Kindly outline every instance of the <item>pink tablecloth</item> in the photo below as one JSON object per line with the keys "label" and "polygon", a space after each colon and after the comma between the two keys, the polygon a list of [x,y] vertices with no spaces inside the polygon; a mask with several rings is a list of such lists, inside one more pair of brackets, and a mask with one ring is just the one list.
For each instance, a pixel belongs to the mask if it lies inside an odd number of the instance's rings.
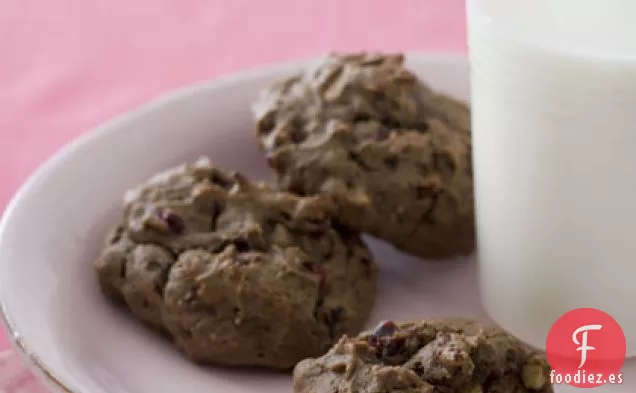
{"label": "pink tablecloth", "polygon": [[[86,130],[159,94],[179,86],[260,64],[308,56],[330,50],[422,50],[461,52],[465,50],[464,0],[134,0],[0,0],[0,213],[20,185],[36,167],[68,141]],[[9,346],[0,332],[0,351]]]}

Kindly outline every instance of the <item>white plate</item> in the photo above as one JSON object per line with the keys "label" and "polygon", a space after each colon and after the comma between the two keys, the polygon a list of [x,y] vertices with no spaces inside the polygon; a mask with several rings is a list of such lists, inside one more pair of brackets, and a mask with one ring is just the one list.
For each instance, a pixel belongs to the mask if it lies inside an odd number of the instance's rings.
{"label": "white plate", "polygon": [[[36,371],[52,388],[73,393],[246,393],[290,393],[291,388],[289,375],[195,367],[182,357],[172,346],[150,333],[131,318],[110,306],[100,295],[91,266],[101,244],[104,233],[118,219],[118,205],[124,190],[163,169],[208,153],[217,164],[242,171],[254,179],[272,176],[256,146],[249,105],[259,90],[271,81],[303,66],[307,62],[298,62],[250,71],[178,91],[149,104],[90,133],[63,150],[42,167],[21,190],[9,206],[0,227],[0,299],[8,330],[13,333],[16,346]],[[382,269],[380,293],[369,326],[383,319],[411,319],[447,315],[485,317],[480,306],[474,261],[469,259],[444,264],[424,262],[399,253],[381,242],[370,241]],[[466,58],[446,55],[408,55],[408,65],[433,86],[463,99],[468,99],[469,73]],[[636,391],[635,373],[625,377],[626,384],[596,391]]]}

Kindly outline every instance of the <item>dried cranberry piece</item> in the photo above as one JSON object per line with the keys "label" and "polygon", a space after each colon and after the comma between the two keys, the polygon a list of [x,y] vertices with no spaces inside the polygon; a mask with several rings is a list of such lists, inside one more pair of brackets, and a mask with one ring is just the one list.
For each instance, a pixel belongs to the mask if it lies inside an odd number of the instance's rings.
{"label": "dried cranberry piece", "polygon": [[177,234],[181,234],[185,229],[185,223],[182,217],[173,212],[162,209],[158,209],[157,214],[158,218],[165,222],[169,229],[173,232]]}
{"label": "dried cranberry piece", "polygon": [[373,332],[373,338],[389,337],[393,335],[398,329],[398,326],[392,321],[385,321],[376,326],[376,327]]}

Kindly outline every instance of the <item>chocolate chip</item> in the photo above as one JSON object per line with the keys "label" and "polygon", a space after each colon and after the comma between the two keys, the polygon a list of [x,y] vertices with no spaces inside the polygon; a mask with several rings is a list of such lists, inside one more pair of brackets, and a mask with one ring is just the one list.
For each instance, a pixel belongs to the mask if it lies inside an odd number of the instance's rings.
{"label": "chocolate chip", "polygon": [[324,299],[319,295],[319,296],[316,301],[313,314],[314,318],[317,320],[319,319],[319,311],[322,307],[324,303]]}
{"label": "chocolate chip", "polygon": [[457,165],[455,161],[454,157],[451,153],[447,152],[437,152],[432,155],[433,163],[435,168],[441,171],[455,172],[457,169]]}
{"label": "chocolate chip", "polygon": [[185,229],[185,225],[184,221],[182,217],[173,212],[168,211],[164,209],[159,209],[157,212],[158,218],[165,222],[169,229],[173,232],[177,234],[181,234]]}
{"label": "chocolate chip", "polygon": [[307,270],[313,272],[315,272],[315,263],[311,262],[305,262],[301,265]]}
{"label": "chocolate chip", "polygon": [[251,251],[251,249],[250,245],[247,240],[241,237],[237,238],[233,242],[238,253],[243,253]]}
{"label": "chocolate chip", "polygon": [[218,309],[213,305],[209,304],[205,304],[203,308],[208,316],[216,316],[218,313]]}
{"label": "chocolate chip", "polygon": [[367,277],[371,276],[374,270],[374,266],[370,258],[362,257],[359,261],[364,267],[366,271],[365,272]]}
{"label": "chocolate chip", "polygon": [[328,314],[324,315],[323,319],[328,328],[330,337],[335,339],[336,331],[336,325],[341,322],[344,311],[343,307],[337,307],[328,311]]}
{"label": "chocolate chip", "polygon": [[345,372],[347,368],[347,364],[343,362],[338,362],[329,366],[330,370],[336,373],[340,374]]}
{"label": "chocolate chip", "polygon": [[386,98],[386,92],[383,90],[376,90],[372,92],[374,101],[384,101]]}
{"label": "chocolate chip", "polygon": [[300,143],[304,141],[307,137],[307,136],[303,131],[296,129],[290,133],[290,138],[293,143]]}
{"label": "chocolate chip", "polygon": [[307,228],[306,228],[309,232],[309,234],[315,236],[319,236],[323,234],[325,229],[328,227],[328,223],[326,220],[314,219],[308,219],[305,221],[307,225]]}
{"label": "chocolate chip", "polygon": [[391,339],[386,345],[384,351],[384,356],[390,357],[393,356],[397,355],[404,347],[406,343],[406,341],[405,337],[396,337],[398,338]]}
{"label": "chocolate chip", "polygon": [[374,329],[373,333],[373,337],[379,338],[380,337],[384,337],[391,336],[397,331],[398,327],[393,321],[385,321],[381,323]]}
{"label": "chocolate chip", "polygon": [[344,313],[344,308],[340,307],[333,308],[335,309],[330,310],[330,320],[333,321],[338,322],[341,320]]}
{"label": "chocolate chip", "polygon": [[278,169],[277,164],[277,160],[273,157],[275,156],[270,155],[268,156],[267,156],[266,160],[269,166],[274,169]]}
{"label": "chocolate chip", "polygon": [[389,116],[387,116],[381,119],[381,123],[387,128],[392,129],[397,129],[401,128],[401,124],[395,119]]}
{"label": "chocolate chip", "polygon": [[390,136],[391,132],[388,128],[382,127],[375,132],[373,138],[377,141],[383,141],[387,140]]}
{"label": "chocolate chip", "polygon": [[292,219],[292,215],[284,211],[281,211],[280,214],[283,220],[287,221],[291,221]]}
{"label": "chocolate chip", "polygon": [[110,245],[114,244],[120,241],[123,235],[124,230],[124,226],[118,226],[116,229],[111,232],[107,242]]}
{"label": "chocolate chip", "polygon": [[305,219],[307,220],[305,221],[312,227],[324,227],[325,225],[325,220],[321,219],[314,218]]}
{"label": "chocolate chip", "polygon": [[318,275],[319,281],[318,288],[318,292],[322,297],[326,291],[326,275],[325,271],[321,269],[321,271],[317,273]]}
{"label": "chocolate chip", "polygon": [[416,191],[418,198],[423,199],[430,198],[438,194],[439,192],[439,188],[435,185],[426,185],[424,186],[418,186],[416,187]]}
{"label": "chocolate chip", "polygon": [[418,361],[413,364],[412,364],[411,368],[417,375],[421,377],[424,373],[425,369],[424,365],[419,361]]}
{"label": "chocolate chip", "polygon": [[429,130],[429,126],[430,127],[428,123],[424,121],[425,122],[414,124],[413,128],[421,132],[425,132]]}
{"label": "chocolate chip", "polygon": [[213,183],[224,189],[231,189],[233,185],[233,182],[222,175],[217,173],[211,176],[210,179]]}
{"label": "chocolate chip", "polygon": [[371,171],[371,167],[369,167],[365,161],[357,154],[353,152],[350,151],[348,154],[348,158],[352,161],[354,162],[363,169],[369,171]]}
{"label": "chocolate chip", "polygon": [[398,164],[398,160],[397,156],[393,155],[389,155],[391,156],[387,156],[384,160],[384,164],[389,168],[392,169],[396,169]]}
{"label": "chocolate chip", "polygon": [[276,124],[275,119],[276,121],[277,113],[276,111],[269,111],[263,116],[259,119],[257,126],[260,132],[266,134],[271,132],[274,128]]}
{"label": "chocolate chip", "polygon": [[210,231],[215,231],[216,229],[217,223],[220,216],[222,212],[221,208],[217,206],[211,213],[210,227]]}
{"label": "chocolate chip", "polygon": [[287,188],[288,191],[293,194],[300,196],[305,196],[307,195],[302,183],[303,182],[297,181],[293,181]]}
{"label": "chocolate chip", "polygon": [[271,143],[268,149],[273,149],[270,151],[274,151],[280,147],[286,144],[289,140],[289,136],[281,132],[280,132],[273,134],[273,138],[270,138]]}
{"label": "chocolate chip", "polygon": [[370,116],[369,116],[366,114],[360,113],[355,115],[352,121],[355,123],[362,122],[366,122],[370,121]]}
{"label": "chocolate chip", "polygon": [[155,271],[162,270],[162,265],[156,261],[152,260],[147,263],[147,270],[151,271]]}
{"label": "chocolate chip", "polygon": [[196,288],[192,288],[184,295],[183,299],[185,302],[189,302],[193,300],[196,296]]}
{"label": "chocolate chip", "polygon": [[319,294],[323,294],[325,289],[326,281],[326,272],[323,266],[318,263],[314,262],[304,262],[302,265],[304,269],[305,269],[318,276],[318,290]]}

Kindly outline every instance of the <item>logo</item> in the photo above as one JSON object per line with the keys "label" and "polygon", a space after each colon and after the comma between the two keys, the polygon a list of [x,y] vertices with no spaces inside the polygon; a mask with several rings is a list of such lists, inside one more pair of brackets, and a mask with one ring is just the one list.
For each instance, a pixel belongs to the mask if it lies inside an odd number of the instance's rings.
{"label": "logo", "polygon": [[[581,369],[584,365],[587,359],[587,350],[595,350],[595,348],[587,345],[588,340],[587,339],[589,330],[601,330],[603,325],[587,325],[579,328],[575,330],[572,336],[572,340],[576,345],[581,344],[581,346],[577,348],[577,351],[581,351],[581,362],[578,368]],[[579,333],[582,333],[582,338],[583,336],[582,343],[578,341],[577,337]]]}
{"label": "logo", "polygon": [[566,383],[575,387],[587,388],[600,386],[609,383],[622,383],[622,376],[620,370],[625,360],[626,352],[626,343],[624,334],[619,324],[609,315],[603,311],[591,308],[581,308],[570,311],[559,318],[552,327],[548,335],[546,343],[546,353],[548,361],[552,369],[551,378],[553,383]]}

